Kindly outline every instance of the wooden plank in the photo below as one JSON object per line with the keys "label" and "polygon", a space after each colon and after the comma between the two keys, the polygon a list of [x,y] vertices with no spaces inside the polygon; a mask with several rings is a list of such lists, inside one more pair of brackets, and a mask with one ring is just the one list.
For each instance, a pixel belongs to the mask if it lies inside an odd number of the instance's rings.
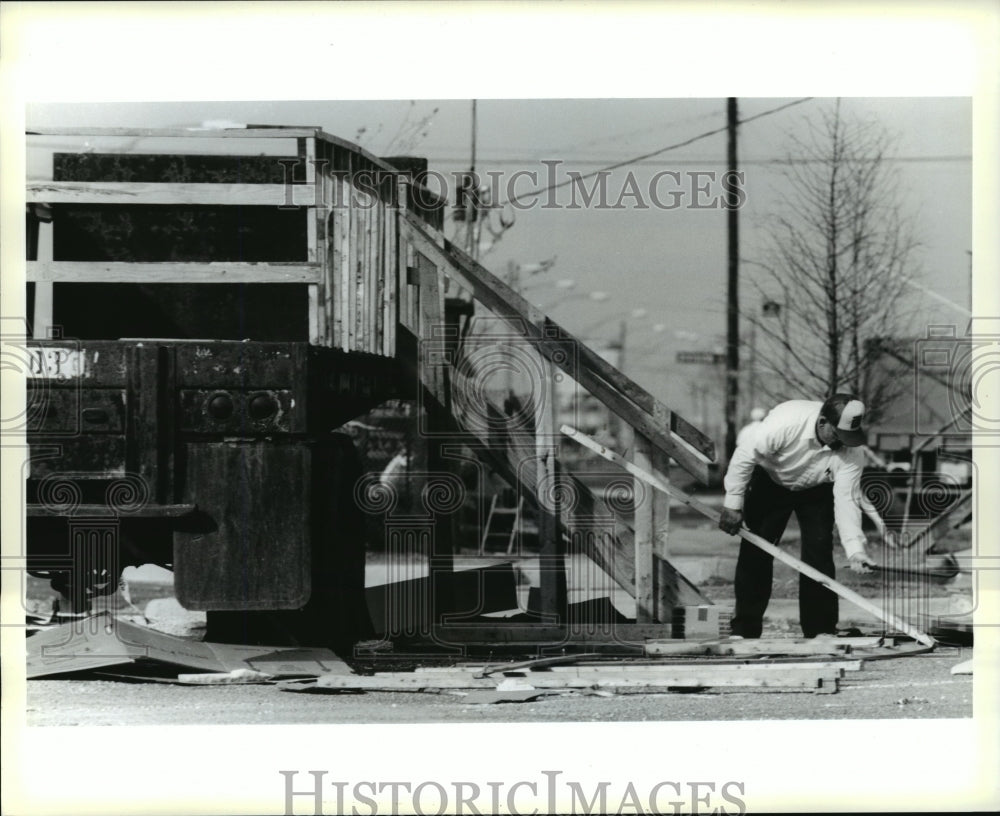
{"label": "wooden plank", "polygon": [[[676,571],[669,562],[670,508],[670,497],[660,491],[654,491],[646,497],[652,505],[653,546],[654,618],[663,621],[672,621],[674,607],[682,606],[682,591]],[[668,484],[669,458],[659,449],[651,448],[651,470]]]}
{"label": "wooden plank", "polygon": [[[332,207],[328,216],[329,242],[330,246],[329,257],[331,280],[331,285],[328,295],[329,311],[332,316],[333,346],[340,348],[344,348],[344,329],[343,312],[341,307],[343,296],[343,281],[342,272],[344,263],[341,244],[343,227],[341,210]],[[330,180],[331,193],[335,201],[340,194],[340,179],[335,177]]]}
{"label": "wooden plank", "polygon": [[369,205],[365,211],[365,220],[364,287],[363,297],[364,319],[365,351],[370,353],[374,351],[374,336],[375,322],[374,295],[376,287],[375,282],[374,238],[376,226],[377,210],[372,196],[366,194],[366,203]]}
{"label": "wooden plank", "polygon": [[45,181],[27,183],[27,202],[94,204],[148,204],[167,205],[184,204],[207,205],[314,206],[316,199],[315,185],[178,183],[101,182],[65,182]]}
{"label": "wooden plank", "polygon": [[270,128],[237,128],[221,129],[199,128],[182,129],[174,128],[112,128],[90,127],[56,127],[52,128],[37,128],[26,131],[27,136],[77,136],[118,138],[122,137],[139,138],[198,138],[202,139],[215,138],[269,138],[273,139],[313,137],[322,132],[319,128],[286,128],[282,127]]}
{"label": "wooden plank", "polygon": [[[919,630],[840,583],[780,549],[761,537],[744,528],[738,533],[742,538],[864,610],[874,615],[880,620],[896,628],[927,646],[932,647],[937,643],[931,636]],[[719,519],[719,512],[658,479],[655,475],[643,470],[589,437],[564,424],[561,429],[566,435],[605,458],[619,465],[655,488],[664,491],[673,498],[689,506],[716,523]]]}
{"label": "wooden plank", "polygon": [[[511,644],[517,643],[546,645],[566,643],[567,638],[567,627],[545,624],[500,623],[493,625],[476,624],[472,625],[454,625],[438,627],[435,631],[435,637],[444,643]],[[591,643],[595,644],[628,646],[640,649],[646,640],[668,638],[672,627],[668,624],[646,624],[624,623],[614,625],[610,631],[605,629],[583,630],[572,633],[572,642],[576,644]]]}
{"label": "wooden plank", "polygon": [[345,212],[349,214],[348,270],[346,289],[348,310],[349,340],[348,350],[360,350],[360,345],[358,337],[357,280],[358,260],[358,238],[360,214],[357,205],[354,186],[350,174],[351,168],[349,163],[346,194],[347,198]]}
{"label": "wooden plank", "polygon": [[120,283],[293,283],[317,284],[321,276],[321,267],[315,263],[252,263],[230,262],[194,263],[160,262],[108,262],[44,261],[40,260],[26,263],[26,277],[29,282]]}
{"label": "wooden plank", "polygon": [[[696,663],[667,661],[659,662],[640,662],[564,665],[554,665],[543,669],[544,673],[584,678],[624,673],[652,678],[664,674],[696,674],[708,666],[714,669],[718,668],[726,673],[745,674],[770,674],[779,675],[790,669],[815,671],[856,672],[862,670],[863,660],[807,660],[791,662],[751,662],[717,663],[705,661]],[[542,672],[525,672],[529,677]]]}
{"label": "wooden plank", "polygon": [[[713,655],[723,656],[794,655],[813,656],[847,654],[858,648],[878,649],[887,645],[886,639],[879,637],[865,638],[766,639],[724,640],[706,642],[676,641],[647,641],[645,648],[645,653],[652,656]],[[890,647],[893,641],[888,639]]]}
{"label": "wooden plank", "polygon": [[[652,442],[706,484],[710,474],[712,443],[703,435],[686,439],[664,427],[663,417],[672,416],[672,412],[581,342],[543,314],[491,273],[448,242],[445,248],[439,247],[428,233],[411,217],[406,217],[405,224],[409,239],[442,264],[454,278],[495,314],[509,320],[517,329],[526,331],[529,339],[536,342],[539,350],[639,432],[644,433]],[[638,395],[649,409],[635,402]]]}
{"label": "wooden plank", "polygon": [[561,515],[562,491],[558,485],[561,475],[558,460],[557,407],[557,395],[554,378],[557,370],[550,362],[540,359],[542,376],[536,408],[535,429],[535,453],[537,464],[537,473],[535,489],[540,550],[539,556],[541,612],[543,616],[552,616],[553,621],[564,621],[567,609],[567,580],[561,527],[559,521]]}
{"label": "wooden plank", "polygon": [[51,265],[53,257],[53,222],[38,221],[38,228],[37,261],[27,263],[27,281],[35,281],[35,295],[32,320],[32,335],[34,339],[46,339],[50,328],[53,324],[54,292],[53,283],[49,280],[33,278],[31,273],[33,268],[47,264]]}
{"label": "wooden plank", "polygon": [[384,343],[385,315],[384,301],[385,297],[385,276],[384,271],[387,260],[386,241],[387,243],[386,213],[384,207],[380,204],[377,209],[377,224],[378,228],[376,245],[377,249],[376,257],[377,259],[375,272],[376,286],[373,300],[376,313],[374,352],[380,354],[385,354]]}
{"label": "wooden plank", "polygon": [[[591,674],[573,674],[573,669],[532,672],[524,672],[507,677],[508,682],[515,680],[533,688],[547,689],[633,688],[660,689],[724,686],[731,687],[772,687],[819,688],[825,684],[834,684],[841,675],[839,669],[807,666],[717,666],[697,666],[672,666],[661,671],[647,671],[636,668],[601,669]],[[503,679],[498,677],[477,678],[473,672],[426,671],[422,672],[384,672],[369,676],[337,674],[320,675],[315,682],[318,688],[397,691],[401,690],[498,688]]]}
{"label": "wooden plank", "polygon": [[[307,245],[307,261],[318,266],[320,273],[317,283],[309,286],[307,290],[308,304],[308,332],[310,344],[315,345],[325,344],[324,322],[322,315],[324,296],[324,281],[325,265],[320,220],[324,211],[322,206],[308,208],[306,215]],[[316,138],[303,138],[298,140],[299,152],[304,161],[306,183],[314,187],[316,196],[313,203],[326,203],[321,179],[317,184],[316,165]]]}
{"label": "wooden plank", "polygon": [[353,332],[351,304],[353,297],[353,289],[351,285],[351,248],[353,235],[352,214],[350,203],[351,188],[347,179],[342,177],[339,181],[340,187],[340,194],[344,196],[345,206],[337,210],[337,214],[340,224],[342,266],[341,271],[341,301],[340,306],[342,317],[343,332],[342,339],[343,349],[352,350]]}
{"label": "wooden plank", "polygon": [[[647,623],[655,620],[654,597],[653,530],[653,505],[650,492],[641,480],[633,477],[634,514],[634,543],[636,619],[638,623]],[[638,467],[648,470],[651,466],[651,443],[645,435],[636,432],[634,438],[633,460]]]}
{"label": "wooden plank", "polygon": [[396,262],[395,279],[395,289],[397,301],[395,318],[393,322],[393,340],[392,347],[394,356],[398,354],[401,339],[400,330],[409,313],[409,292],[407,282],[407,270],[409,263],[409,242],[404,234],[402,225],[405,214],[404,209],[406,198],[406,182],[400,178],[397,183],[398,207],[394,215],[394,257]]}

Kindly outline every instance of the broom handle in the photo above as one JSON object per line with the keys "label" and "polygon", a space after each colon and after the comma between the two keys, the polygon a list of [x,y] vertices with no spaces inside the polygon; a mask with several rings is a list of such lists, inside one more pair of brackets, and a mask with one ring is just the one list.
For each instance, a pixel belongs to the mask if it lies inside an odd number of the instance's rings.
{"label": "broom handle", "polygon": [[[929,647],[936,645],[936,641],[929,635],[916,628],[840,583],[777,547],[744,527],[737,533],[740,537],[820,584],[896,629],[903,632],[917,641]],[[720,517],[718,512],[665,482],[656,475],[641,468],[571,426],[563,424],[560,429],[563,434],[608,460],[620,466],[637,478],[688,506],[717,523]]]}

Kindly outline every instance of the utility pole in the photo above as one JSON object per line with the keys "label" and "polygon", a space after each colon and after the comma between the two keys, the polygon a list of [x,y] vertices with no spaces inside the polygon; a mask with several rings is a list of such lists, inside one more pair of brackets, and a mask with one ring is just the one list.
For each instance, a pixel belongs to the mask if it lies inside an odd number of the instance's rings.
{"label": "utility pole", "polygon": [[472,206],[466,215],[467,239],[467,251],[473,259],[478,260],[478,247],[477,232],[479,212],[478,189],[476,182],[476,157],[477,135],[477,101],[473,98],[471,113],[471,152],[470,183],[475,185],[469,192],[471,196]]}
{"label": "utility pole", "polygon": [[726,407],[726,460],[730,459],[736,447],[739,364],[739,319],[738,268],[739,254],[737,197],[734,183],[737,170],[737,99],[731,96],[727,101],[728,171],[724,186],[727,196],[728,272],[727,317]]}

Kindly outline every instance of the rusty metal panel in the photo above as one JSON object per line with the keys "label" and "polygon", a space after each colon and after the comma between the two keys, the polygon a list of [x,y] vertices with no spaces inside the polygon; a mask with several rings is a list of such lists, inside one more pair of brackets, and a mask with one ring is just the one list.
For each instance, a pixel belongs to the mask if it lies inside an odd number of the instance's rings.
{"label": "rusty metal panel", "polygon": [[88,434],[72,438],[32,435],[30,442],[33,449],[45,450],[49,445],[59,450],[58,456],[31,458],[30,479],[69,475],[68,478],[106,479],[124,476],[126,472],[126,444],[124,435],[106,434]]}
{"label": "rusty metal panel", "polygon": [[39,395],[43,400],[38,410],[28,417],[28,433],[53,434],[102,433],[122,433],[124,428],[125,398],[123,389],[68,388],[54,387]]}
{"label": "rusty metal panel", "polygon": [[278,343],[262,342],[246,343],[226,341],[198,342],[176,342],[178,385],[183,388],[273,388],[290,387],[295,379],[305,373],[307,343]]}
{"label": "rusty metal panel", "polygon": [[191,442],[182,447],[184,466],[182,497],[197,504],[200,512],[190,528],[174,533],[175,586],[178,599],[187,609],[253,610],[302,608],[310,597],[310,476],[311,452],[305,444],[284,445],[262,442]]}
{"label": "rusty metal panel", "polygon": [[211,389],[182,389],[179,394],[180,402],[180,415],[179,430],[184,433],[221,434],[232,436],[277,433],[305,432],[305,407],[300,401],[297,406],[291,389],[262,389],[244,390],[215,388]]}

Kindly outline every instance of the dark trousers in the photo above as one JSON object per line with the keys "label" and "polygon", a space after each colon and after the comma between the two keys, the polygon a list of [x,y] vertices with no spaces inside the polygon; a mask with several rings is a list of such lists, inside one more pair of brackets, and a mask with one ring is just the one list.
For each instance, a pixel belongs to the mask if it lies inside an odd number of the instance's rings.
{"label": "dark trousers", "polygon": [[[833,545],[834,519],[832,485],[826,484],[799,491],[792,491],[777,485],[759,465],[754,470],[745,495],[744,520],[748,529],[776,545],[785,529],[792,512],[796,514],[801,532],[801,560],[826,575],[834,578]],[[731,626],[732,634],[750,638],[759,638],[762,630],[762,620],[771,595],[773,572],[773,557],[746,541],[741,542],[735,578],[736,606]],[[837,594],[811,579],[800,574],[799,587],[800,623],[805,637],[812,637],[824,633],[835,633],[839,615]]]}

